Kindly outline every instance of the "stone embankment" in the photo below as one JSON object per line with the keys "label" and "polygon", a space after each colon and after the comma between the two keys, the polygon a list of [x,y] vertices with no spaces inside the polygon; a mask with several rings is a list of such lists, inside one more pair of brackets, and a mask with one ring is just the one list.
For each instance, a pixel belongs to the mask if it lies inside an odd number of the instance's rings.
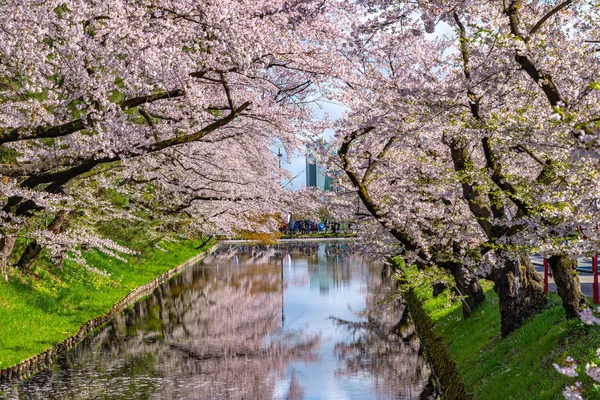
{"label": "stone embankment", "polygon": [[79,343],[89,334],[109,321],[115,316],[126,308],[134,304],[140,299],[150,294],[159,286],[181,272],[186,268],[200,261],[207,255],[213,252],[218,245],[214,246],[166,272],[160,275],[150,282],[135,289],[117,303],[105,314],[92,319],[83,324],[78,331],[78,332],[45,351],[39,354],[22,361],[15,365],[0,370],[0,381],[8,381],[16,379],[23,379],[50,365],[59,355],[66,351],[71,349]]}
{"label": "stone embankment", "polygon": [[[444,338],[436,333],[436,330],[431,319],[424,309],[421,303],[408,282],[403,282],[401,277],[399,284],[410,287],[403,295],[403,299],[407,306],[413,319],[418,334],[426,357],[432,369],[432,371],[441,390],[442,398],[446,400],[469,400],[473,398],[468,393],[458,373],[456,364],[452,361]],[[403,268],[403,263],[396,259],[389,259],[395,269]]]}

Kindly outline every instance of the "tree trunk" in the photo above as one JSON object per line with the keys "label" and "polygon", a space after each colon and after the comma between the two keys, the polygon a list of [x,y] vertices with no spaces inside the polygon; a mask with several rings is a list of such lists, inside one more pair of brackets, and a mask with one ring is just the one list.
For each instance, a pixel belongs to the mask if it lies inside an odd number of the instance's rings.
{"label": "tree trunk", "polygon": [[39,256],[41,252],[42,248],[34,238],[26,247],[19,260],[17,264],[17,267],[28,273],[31,271],[33,265]]}
{"label": "tree trunk", "polygon": [[[41,253],[42,247],[34,238],[26,247],[17,264],[18,267],[28,273],[31,271],[33,265]],[[64,230],[64,223],[69,213],[65,210],[61,210],[56,215],[52,222],[48,225],[47,230],[54,234],[58,234]]]}
{"label": "tree trunk", "polygon": [[5,281],[9,280],[8,279],[7,268],[9,260],[14,248],[17,238],[16,234],[12,236],[5,236],[0,239],[0,273]]}
{"label": "tree trunk", "polygon": [[460,296],[463,296],[462,305],[463,318],[468,318],[475,307],[482,303],[485,299],[485,295],[477,277],[473,271],[460,262],[452,261],[440,263],[439,266],[450,271],[454,278],[456,284],[456,288]]}
{"label": "tree trunk", "polygon": [[576,270],[577,265],[577,261],[571,259],[566,253],[561,255],[553,256],[548,259],[549,264],[553,273],[553,277],[557,287],[557,291],[562,300],[564,309],[565,309],[567,318],[577,318],[581,309],[587,302],[584,294],[582,293],[578,274]]}
{"label": "tree trunk", "polygon": [[504,258],[503,267],[493,272],[491,277],[495,284],[494,289],[499,296],[499,300],[501,319],[501,336],[505,337],[512,332],[520,327],[525,319],[538,313],[543,307],[546,301],[544,293],[543,280],[541,276],[537,273],[528,257],[524,256],[517,257],[511,256]]}

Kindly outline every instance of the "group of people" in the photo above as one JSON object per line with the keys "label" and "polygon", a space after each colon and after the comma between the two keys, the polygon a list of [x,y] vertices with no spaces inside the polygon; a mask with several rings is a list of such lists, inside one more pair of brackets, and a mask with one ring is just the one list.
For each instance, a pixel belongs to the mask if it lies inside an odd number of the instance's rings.
{"label": "group of people", "polygon": [[342,230],[347,230],[351,227],[347,223],[333,222],[326,220],[320,223],[309,220],[292,220],[286,225],[281,228],[281,232],[288,234],[304,234],[322,232],[329,232],[334,233],[338,232]]}
{"label": "group of people", "polygon": [[287,233],[313,233],[326,231],[328,229],[325,224],[312,221],[308,220],[292,220],[286,227]]}

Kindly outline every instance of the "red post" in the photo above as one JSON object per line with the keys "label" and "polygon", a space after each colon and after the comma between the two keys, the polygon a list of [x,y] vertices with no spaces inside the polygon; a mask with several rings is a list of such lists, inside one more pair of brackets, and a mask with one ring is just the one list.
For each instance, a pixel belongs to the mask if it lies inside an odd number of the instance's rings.
{"label": "red post", "polygon": [[548,294],[548,290],[549,282],[548,283],[549,277],[549,264],[547,259],[545,258],[543,259],[544,271],[544,294]]}
{"label": "red post", "polygon": [[593,294],[593,300],[594,304],[598,304],[600,301],[599,297],[598,278],[598,252],[596,252],[592,259],[593,282],[593,286],[592,290]]}

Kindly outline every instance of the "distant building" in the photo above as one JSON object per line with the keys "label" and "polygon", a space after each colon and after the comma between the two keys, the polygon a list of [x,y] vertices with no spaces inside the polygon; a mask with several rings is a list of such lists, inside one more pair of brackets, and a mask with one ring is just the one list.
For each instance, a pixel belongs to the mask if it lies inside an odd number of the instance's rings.
{"label": "distant building", "polygon": [[317,187],[324,191],[332,191],[332,178],[327,175],[327,169],[321,166],[317,165],[316,159],[311,156],[306,156],[306,187]]}

